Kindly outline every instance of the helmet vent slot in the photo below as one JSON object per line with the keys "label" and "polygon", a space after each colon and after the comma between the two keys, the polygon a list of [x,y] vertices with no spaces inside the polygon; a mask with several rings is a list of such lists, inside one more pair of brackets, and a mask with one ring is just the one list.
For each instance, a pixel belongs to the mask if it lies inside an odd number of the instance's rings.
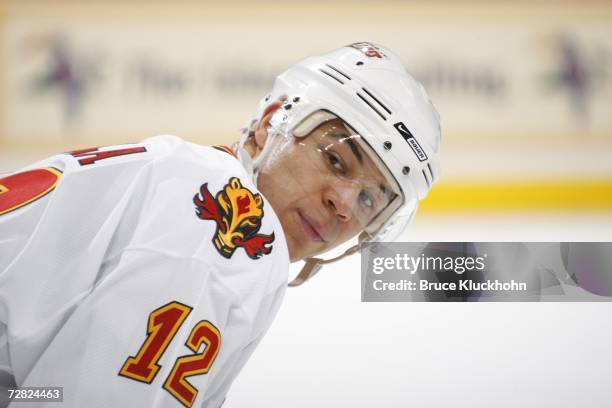
{"label": "helmet vent slot", "polygon": [[427,166],[429,170],[429,172],[431,176],[432,181],[435,181],[436,179],[436,178],[433,171],[431,167],[431,165],[428,161]]}
{"label": "helmet vent slot", "polygon": [[340,79],[331,73],[325,70],[321,69],[319,69],[319,71],[327,75],[341,84],[344,84],[344,82]]}
{"label": "helmet vent slot", "polygon": [[333,70],[348,80],[351,80],[350,76],[341,71],[337,68],[331,65],[327,64],[326,65],[326,66]]}
{"label": "helmet vent slot", "polygon": [[385,121],[387,120],[385,116],[371,103],[361,94],[358,92],[357,91],[357,96],[364,102]]}
{"label": "helmet vent slot", "polygon": [[381,103],[379,99],[377,98],[370,92],[365,88],[362,88],[363,91],[371,98],[390,115],[393,113],[382,103]]}
{"label": "helmet vent slot", "polygon": [[424,178],[428,187],[429,188],[430,188],[432,183],[427,176],[426,171],[425,173],[425,169],[423,169],[422,172]]}

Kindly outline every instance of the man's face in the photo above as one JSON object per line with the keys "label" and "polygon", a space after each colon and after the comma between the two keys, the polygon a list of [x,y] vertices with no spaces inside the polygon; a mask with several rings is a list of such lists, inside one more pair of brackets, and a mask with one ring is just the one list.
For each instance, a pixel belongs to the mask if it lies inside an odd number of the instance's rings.
{"label": "man's face", "polygon": [[258,187],[271,204],[279,218],[286,236],[291,260],[295,261],[327,251],[359,234],[389,202],[393,194],[384,176],[356,140],[357,136],[351,136],[341,120],[337,119],[321,124],[305,137],[294,140],[260,170]]}

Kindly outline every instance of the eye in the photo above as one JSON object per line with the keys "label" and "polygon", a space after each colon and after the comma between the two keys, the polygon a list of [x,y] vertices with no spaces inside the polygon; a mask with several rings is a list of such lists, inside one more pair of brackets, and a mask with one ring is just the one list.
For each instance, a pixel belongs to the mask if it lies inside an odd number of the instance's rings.
{"label": "eye", "polygon": [[328,162],[332,167],[340,172],[344,172],[344,166],[342,162],[336,155],[332,153],[326,152],[327,160]]}
{"label": "eye", "polygon": [[359,198],[360,202],[370,209],[374,207],[374,201],[371,195],[366,191],[362,190],[359,194]]}

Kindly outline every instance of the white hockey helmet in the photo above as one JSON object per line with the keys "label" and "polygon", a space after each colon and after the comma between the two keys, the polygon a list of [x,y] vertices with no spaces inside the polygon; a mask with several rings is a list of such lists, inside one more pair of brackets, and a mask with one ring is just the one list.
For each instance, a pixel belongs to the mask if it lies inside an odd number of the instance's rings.
{"label": "white hockey helmet", "polygon": [[[277,131],[272,133],[284,133],[299,137],[305,136],[322,123],[335,117],[339,118],[366,142],[377,157],[375,161],[384,167],[381,171],[392,178],[399,191],[399,202],[379,214],[376,220],[365,226],[360,241],[390,241],[396,238],[406,227],[414,215],[418,202],[426,196],[433,183],[439,178],[439,147],[441,138],[439,116],[422,85],[407,73],[398,56],[386,48],[367,42],[360,42],[317,56],[313,56],[302,60],[277,77],[270,94],[261,100],[257,111],[247,127],[241,141],[241,146],[268,106],[280,98],[286,102],[273,116],[271,124]],[[265,157],[265,149],[260,157]]]}

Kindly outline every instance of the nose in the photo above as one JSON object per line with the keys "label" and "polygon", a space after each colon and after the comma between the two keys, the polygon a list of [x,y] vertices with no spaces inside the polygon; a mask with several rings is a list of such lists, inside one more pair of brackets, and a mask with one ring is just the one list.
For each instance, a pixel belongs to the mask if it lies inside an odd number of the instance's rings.
{"label": "nose", "polygon": [[350,204],[355,202],[359,193],[357,189],[349,187],[339,188],[337,186],[332,188],[328,186],[323,193],[323,198],[325,206],[342,222],[347,222],[351,220],[353,216]]}

